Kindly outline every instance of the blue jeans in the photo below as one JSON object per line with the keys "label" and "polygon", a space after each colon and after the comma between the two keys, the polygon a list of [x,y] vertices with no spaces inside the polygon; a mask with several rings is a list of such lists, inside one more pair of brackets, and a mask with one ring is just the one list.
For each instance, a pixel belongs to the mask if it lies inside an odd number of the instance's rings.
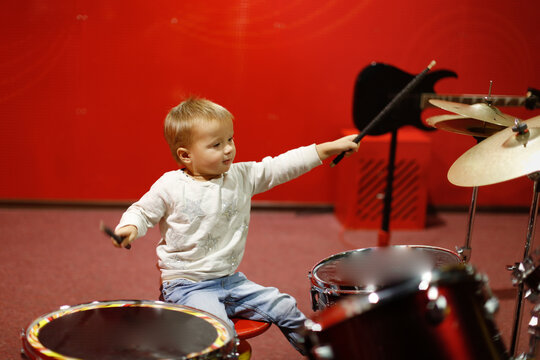
{"label": "blue jeans", "polygon": [[225,321],[234,329],[234,325],[229,318],[236,317],[268,322],[276,324],[294,347],[304,356],[303,337],[298,331],[303,328],[306,317],[297,307],[296,300],[289,295],[280,293],[277,288],[261,286],[247,279],[243,273],[239,272],[229,276],[198,282],[182,279],[177,279],[163,282],[162,293],[165,301],[192,307],[208,312]]}

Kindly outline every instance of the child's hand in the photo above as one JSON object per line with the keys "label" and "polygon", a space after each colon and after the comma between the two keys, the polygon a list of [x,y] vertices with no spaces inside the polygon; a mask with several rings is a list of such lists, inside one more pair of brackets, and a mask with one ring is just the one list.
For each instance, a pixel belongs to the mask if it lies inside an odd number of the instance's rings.
{"label": "child's hand", "polygon": [[359,144],[358,144],[353,141],[357,135],[349,135],[333,141],[320,144],[316,144],[316,148],[319,156],[322,161],[333,155],[337,155],[345,151],[345,156],[350,156],[354,152],[358,151]]}
{"label": "child's hand", "polygon": [[127,225],[125,226],[120,228],[115,231],[115,234],[123,238],[123,241],[119,244],[115,239],[111,238],[112,242],[115,247],[121,248],[125,248],[126,247],[137,237],[138,233],[138,228],[133,225]]}

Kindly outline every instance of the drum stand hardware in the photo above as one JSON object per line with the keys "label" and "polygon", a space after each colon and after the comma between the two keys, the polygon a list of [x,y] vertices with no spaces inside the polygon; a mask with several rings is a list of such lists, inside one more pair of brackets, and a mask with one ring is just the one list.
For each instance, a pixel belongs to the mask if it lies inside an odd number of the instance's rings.
{"label": "drum stand hardware", "polygon": [[[462,262],[468,263],[470,259],[472,250],[471,245],[471,238],[475,215],[476,214],[478,191],[478,186],[474,186],[472,190],[472,196],[468,216],[466,237],[464,246],[460,247],[456,247],[457,254],[458,254]],[[491,83],[489,96],[484,99],[486,99],[486,103],[491,104]],[[478,144],[485,138],[477,136],[474,136]]]}
{"label": "drum stand hardware", "polygon": [[[29,359],[26,354],[25,350],[23,345],[20,350],[20,352],[21,358],[25,359]],[[26,330],[23,328],[20,333],[20,338],[23,339],[26,337]]]}
{"label": "drum stand hardware", "polygon": [[470,260],[472,249],[470,246],[471,237],[476,210],[478,187],[473,187],[471,203],[470,205],[468,219],[466,237],[465,245],[461,247],[456,247],[456,251],[460,258],[462,262],[466,263]]}
{"label": "drum stand hardware", "polygon": [[439,325],[445,318],[448,311],[448,301],[444,295],[437,295],[437,297],[427,302],[426,309],[426,318],[429,323],[434,326]]}
{"label": "drum stand hardware", "polygon": [[308,347],[313,346],[307,356],[311,360],[331,360],[335,358],[332,346],[328,345],[314,345],[317,343],[317,339],[313,336],[315,331],[321,331],[321,325],[317,323],[310,319],[305,321],[305,327],[308,331],[307,333],[306,340]]}
{"label": "drum stand hardware", "polygon": [[530,336],[529,343],[529,350],[528,352],[517,357],[516,360],[532,360],[536,359],[538,349],[538,345],[540,338],[540,327],[538,321],[540,314],[540,304],[537,304],[531,312],[531,319],[528,328],[528,332]]}
{"label": "drum stand hardware", "polygon": [[[456,247],[456,251],[463,263],[468,263],[470,259],[472,250],[471,245],[471,238],[476,211],[477,205],[478,190],[479,186],[474,186],[472,190],[472,196],[470,205],[469,209],[467,227],[466,237],[464,246],[460,247]],[[478,144],[485,138],[477,136],[474,136]],[[490,97],[486,97],[486,101],[489,105],[490,101]],[[491,91],[491,84],[490,86],[490,93]]]}
{"label": "drum stand hardware", "polygon": [[[533,197],[531,206],[524,253],[524,257],[523,262],[526,263],[529,256],[530,248],[534,234],[538,212],[539,188],[540,172],[536,172],[528,175],[528,176],[533,182]],[[524,286],[524,282],[519,282],[515,311],[514,324],[511,343],[510,354],[515,355],[517,344],[519,329],[521,321],[521,315]],[[519,270],[520,265],[510,268],[513,270]]]}
{"label": "drum stand hardware", "polygon": [[540,311],[540,280],[539,276],[540,268],[540,249],[537,249],[531,257],[529,257],[521,263],[517,264],[513,272],[512,281],[514,285],[521,283],[525,283],[529,289],[524,297],[532,303],[536,304],[534,308],[531,312],[531,318],[528,327],[528,332],[530,337],[529,342],[529,350],[528,352],[517,357],[516,360],[531,360],[535,359],[538,351],[538,345],[540,338],[540,326],[538,322]]}
{"label": "drum stand hardware", "polygon": [[488,276],[484,274],[479,273],[474,277],[478,282],[482,284],[482,287],[485,291],[485,295],[486,299],[484,305],[484,310],[486,314],[492,317],[498,312],[500,305],[498,298],[494,294],[489,285],[489,280]]}

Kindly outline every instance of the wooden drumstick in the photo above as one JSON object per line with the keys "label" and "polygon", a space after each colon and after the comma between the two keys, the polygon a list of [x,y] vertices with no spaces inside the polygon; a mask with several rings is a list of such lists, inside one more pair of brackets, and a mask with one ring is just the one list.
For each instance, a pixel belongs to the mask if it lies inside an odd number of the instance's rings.
{"label": "wooden drumstick", "polygon": [[[120,245],[124,239],[125,238],[120,236],[116,234],[115,234],[113,230],[105,225],[102,221],[100,224],[100,229],[106,234],[112,238]],[[125,248],[129,250],[131,247],[131,245],[129,243]]]}

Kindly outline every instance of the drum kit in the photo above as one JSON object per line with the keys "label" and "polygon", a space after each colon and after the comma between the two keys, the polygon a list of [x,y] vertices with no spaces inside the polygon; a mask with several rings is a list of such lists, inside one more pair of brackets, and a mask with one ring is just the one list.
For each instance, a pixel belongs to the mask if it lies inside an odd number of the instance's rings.
{"label": "drum kit", "polygon": [[[455,185],[473,188],[465,245],[454,252],[438,247],[399,245],[352,250],[330,256],[316,264],[309,273],[312,304],[315,315],[306,322],[304,332],[307,354],[311,360],[334,359],[504,359],[536,359],[540,333],[540,249],[530,254],[538,208],[540,169],[540,115],[524,121],[502,113],[491,104],[489,95],[483,103],[468,105],[440,100],[430,100],[431,104],[455,114],[434,116],[426,121],[430,126],[450,132],[472,136],[479,142],[462,155],[449,169],[448,180]],[[233,330],[224,322],[213,315],[196,309],[157,301],[109,301],[62,307],[33,321],[22,334],[23,353],[31,359],[79,358],[84,359],[235,359],[237,342]],[[477,272],[468,262],[471,254],[470,239],[475,212],[478,187],[514,179],[526,175],[534,182],[533,195],[523,260],[511,267],[513,284],[518,290],[510,351],[506,350],[494,319],[499,302],[489,289],[487,276]],[[526,298],[534,304],[529,325],[530,344],[528,352],[515,357],[517,337],[525,288]],[[151,347],[141,348],[150,343]]]}
{"label": "drum kit", "polygon": [[[331,256],[315,265],[309,274],[313,310],[319,312],[306,323],[306,339],[310,359],[392,359],[403,358],[428,359],[535,359],[537,355],[537,344],[540,339],[540,248],[531,256],[530,251],[538,209],[538,182],[540,178],[540,115],[524,121],[503,113],[491,104],[491,89],[484,102],[471,105],[432,99],[430,103],[453,114],[437,115],[426,120],[428,124],[441,130],[474,137],[478,142],[454,162],[448,172],[448,179],[454,185],[474,188],[470,206],[465,244],[454,252],[444,249],[425,246],[392,246],[354,250]],[[514,179],[527,175],[533,182],[533,199],[531,207],[523,261],[509,268],[512,272],[512,284],[518,288],[510,351],[506,350],[494,320],[494,314],[498,307],[498,301],[489,288],[486,276],[479,273],[468,263],[471,255],[470,240],[475,213],[478,187]],[[532,311],[529,326],[530,339],[528,352],[515,357],[515,352],[520,323],[523,293],[527,286],[527,299],[536,305]]]}

